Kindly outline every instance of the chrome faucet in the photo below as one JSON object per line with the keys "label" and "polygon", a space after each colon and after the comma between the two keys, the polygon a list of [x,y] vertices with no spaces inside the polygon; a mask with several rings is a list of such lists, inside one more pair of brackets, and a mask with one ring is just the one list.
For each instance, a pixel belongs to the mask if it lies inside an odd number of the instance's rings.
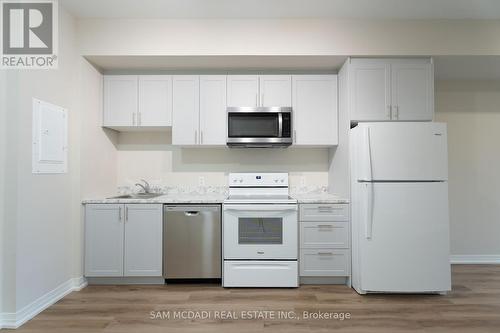
{"label": "chrome faucet", "polygon": [[145,183],[143,184],[145,185],[138,183],[137,183],[134,185],[141,187],[144,191],[144,193],[150,193],[151,189],[150,185],[146,180],[142,179],[140,180]]}

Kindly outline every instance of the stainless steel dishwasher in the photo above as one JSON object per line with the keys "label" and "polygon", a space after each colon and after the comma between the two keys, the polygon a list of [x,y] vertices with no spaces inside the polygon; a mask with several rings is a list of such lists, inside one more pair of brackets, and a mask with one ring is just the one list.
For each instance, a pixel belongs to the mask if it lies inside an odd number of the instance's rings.
{"label": "stainless steel dishwasher", "polygon": [[166,205],[164,206],[163,265],[163,276],[167,279],[221,279],[221,209],[220,205]]}

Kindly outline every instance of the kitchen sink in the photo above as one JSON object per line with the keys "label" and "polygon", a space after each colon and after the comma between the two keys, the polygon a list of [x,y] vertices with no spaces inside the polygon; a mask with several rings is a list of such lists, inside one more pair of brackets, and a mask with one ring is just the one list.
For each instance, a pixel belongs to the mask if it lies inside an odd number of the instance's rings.
{"label": "kitchen sink", "polygon": [[157,197],[162,195],[164,194],[158,193],[136,193],[132,194],[128,194],[111,197],[107,198],[110,199],[148,199]]}

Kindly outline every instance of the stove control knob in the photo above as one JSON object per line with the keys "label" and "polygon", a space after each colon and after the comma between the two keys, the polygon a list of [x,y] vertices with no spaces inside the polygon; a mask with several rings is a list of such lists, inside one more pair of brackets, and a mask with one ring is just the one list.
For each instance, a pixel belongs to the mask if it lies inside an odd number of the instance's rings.
{"label": "stove control knob", "polygon": [[281,179],[281,183],[284,183],[284,179]]}
{"label": "stove control knob", "polygon": [[243,181],[243,179],[239,179],[239,182],[242,183]]}
{"label": "stove control knob", "polygon": [[274,182],[277,183],[278,181],[278,179],[275,179]]}
{"label": "stove control knob", "polygon": [[237,181],[237,179],[233,179],[233,182],[236,183]]}

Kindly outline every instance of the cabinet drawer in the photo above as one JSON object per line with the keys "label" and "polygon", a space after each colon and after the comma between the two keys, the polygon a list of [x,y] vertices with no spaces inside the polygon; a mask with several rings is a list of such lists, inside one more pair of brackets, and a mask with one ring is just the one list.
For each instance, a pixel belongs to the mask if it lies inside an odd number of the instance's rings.
{"label": "cabinet drawer", "polygon": [[300,252],[300,276],[349,276],[349,250],[314,249],[302,249]]}
{"label": "cabinet drawer", "polygon": [[225,260],[223,265],[224,269],[223,284],[224,287],[298,287],[298,265],[296,261],[229,261]]}
{"label": "cabinet drawer", "polygon": [[349,204],[300,204],[300,221],[349,221]]}
{"label": "cabinet drawer", "polygon": [[349,226],[348,222],[300,222],[300,248],[349,248]]}

